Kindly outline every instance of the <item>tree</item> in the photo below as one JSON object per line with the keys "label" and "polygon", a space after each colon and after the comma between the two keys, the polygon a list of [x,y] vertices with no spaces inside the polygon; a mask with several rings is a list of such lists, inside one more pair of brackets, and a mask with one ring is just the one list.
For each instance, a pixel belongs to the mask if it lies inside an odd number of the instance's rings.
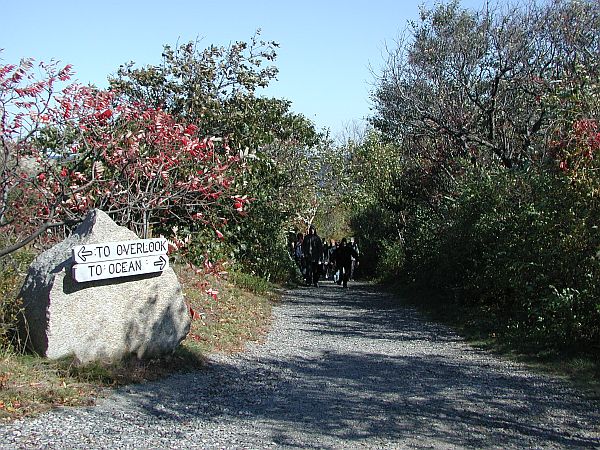
{"label": "tree", "polygon": [[259,29],[249,43],[238,41],[228,47],[211,45],[202,49],[199,42],[191,42],[173,48],[166,44],[162,54],[163,60],[160,65],[138,68],[131,62],[120,67],[116,76],[109,79],[111,88],[125,94],[131,101],[140,101],[165,110],[184,121],[197,124],[202,135],[210,136],[214,135],[226,138],[232,148],[243,149],[247,147],[252,149],[278,141],[315,141],[315,131],[302,116],[290,113],[291,102],[284,100],[259,97],[256,91],[267,86],[277,75],[277,67],[270,65],[276,58],[277,43],[260,40]]}
{"label": "tree", "polygon": [[69,80],[70,66],[58,70],[56,64],[40,65],[47,75],[40,80],[34,78],[32,60],[23,60],[20,65],[0,66],[0,100],[2,107],[2,165],[0,175],[2,194],[0,201],[0,226],[5,237],[11,241],[0,253],[7,254],[41,236],[49,229],[77,223],[90,208],[100,208],[110,213],[117,222],[127,226],[145,237],[155,225],[165,232],[181,223],[198,223],[215,229],[217,236],[223,220],[223,211],[242,210],[249,200],[240,191],[233,191],[234,179],[243,167],[238,157],[225,146],[218,147],[218,139],[199,138],[196,125],[182,125],[166,112],[137,103],[131,103],[116,93],[73,84],[57,91],[57,82]]}
{"label": "tree", "polygon": [[433,139],[437,141],[435,153],[433,146],[426,146],[429,152],[447,161],[459,157],[467,157],[484,164],[492,158],[506,167],[523,164],[545,156],[547,132],[552,114],[540,100],[551,91],[554,82],[568,76],[577,65],[592,65],[597,58],[599,45],[596,31],[600,24],[600,7],[593,1],[556,0],[549,4],[540,6],[493,8],[488,5],[480,11],[469,11],[461,8],[458,1],[422,11],[420,23],[413,24],[412,36],[405,34],[390,55],[373,96],[376,112],[372,123],[392,140]]}
{"label": "tree", "polygon": [[[397,49],[392,52],[373,97],[376,105],[372,123],[396,152],[392,159],[401,163],[388,194],[407,211],[402,245],[390,253],[388,245],[381,251],[386,273],[451,293],[455,301],[485,319],[494,335],[511,334],[511,340],[533,344],[532,348],[573,349],[593,348],[600,334],[598,235],[599,206],[598,152],[600,148],[598,89],[600,82],[600,3],[593,1],[557,0],[541,4],[531,3],[517,7],[503,6],[487,7],[480,11],[466,11],[456,1],[423,12],[421,22],[413,25],[413,35],[405,34]],[[386,199],[376,199],[372,208],[357,211],[357,218],[371,219],[373,210],[380,214],[379,224],[389,224],[395,213],[385,211]],[[386,191],[389,179],[382,176],[381,191]]]}
{"label": "tree", "polygon": [[286,260],[280,251],[285,248],[285,232],[298,216],[306,216],[311,209],[315,188],[315,150],[319,148],[322,137],[307,118],[291,111],[291,101],[261,97],[257,92],[275,78],[277,68],[267,65],[275,61],[277,44],[260,40],[258,31],[249,43],[237,42],[226,48],[213,46],[201,49],[198,42],[192,42],[176,47],[164,46],[162,64],[137,69],[130,63],[121,67],[116,77],[110,78],[111,88],[124,94],[132,101],[142,101],[161,108],[183,121],[197,125],[200,134],[222,136],[225,144],[243,158],[246,170],[235,182],[253,201],[246,214],[230,222],[223,235],[236,259],[252,272],[268,276],[267,272],[274,267],[273,260]]}
{"label": "tree", "polygon": [[[59,83],[67,81],[71,75],[71,65],[60,68],[56,62],[38,65],[44,76],[37,80],[33,74],[34,64],[33,59],[24,59],[18,64],[8,64],[0,66],[1,159],[0,164],[0,227],[2,231],[4,248],[0,252],[1,256],[16,250],[41,236],[50,229],[64,226],[71,220],[70,209],[61,215],[55,198],[48,199],[42,184],[46,183],[47,173],[57,171],[53,154],[47,154],[35,146],[36,137],[45,126],[50,123],[56,110],[53,105],[55,92]],[[55,187],[56,196],[62,199],[70,195],[78,195],[78,189],[72,188],[66,183],[58,183]]]}

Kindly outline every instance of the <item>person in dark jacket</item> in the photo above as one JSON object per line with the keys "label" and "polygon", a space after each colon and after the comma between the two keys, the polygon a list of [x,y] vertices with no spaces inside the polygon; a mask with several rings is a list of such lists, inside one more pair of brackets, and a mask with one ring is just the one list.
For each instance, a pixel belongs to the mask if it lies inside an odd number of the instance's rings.
{"label": "person in dark jacket", "polygon": [[339,246],[335,252],[335,257],[336,266],[340,271],[340,276],[343,287],[347,287],[347,285],[350,275],[352,264],[352,258],[358,259],[358,253],[347,243],[347,239],[343,238],[341,241]]}
{"label": "person in dark jacket", "polygon": [[297,265],[303,276],[305,276],[306,272],[302,246],[303,240],[304,237],[302,233],[298,233],[296,242],[294,243],[293,250],[294,259]]}
{"label": "person in dark jacket", "polygon": [[322,258],[323,248],[321,238],[317,235],[315,227],[312,224],[309,229],[309,233],[305,236],[302,247],[306,266],[306,280],[307,284],[317,286],[320,274],[319,267]]}

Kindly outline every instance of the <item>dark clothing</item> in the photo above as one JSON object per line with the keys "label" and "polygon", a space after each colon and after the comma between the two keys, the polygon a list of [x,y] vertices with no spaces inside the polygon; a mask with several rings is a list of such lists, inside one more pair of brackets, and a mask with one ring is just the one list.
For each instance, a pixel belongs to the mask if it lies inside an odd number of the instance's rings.
{"label": "dark clothing", "polygon": [[303,252],[305,259],[314,262],[319,262],[322,256],[322,242],[320,238],[317,234],[308,234],[304,239],[302,247]]}
{"label": "dark clothing", "polygon": [[[350,273],[350,279],[353,280],[356,278],[357,269],[358,265],[358,256],[352,256],[352,261]],[[350,242],[350,247],[355,251],[357,255],[360,255],[360,252],[358,246],[356,242]]]}
{"label": "dark clothing", "polygon": [[320,265],[318,262],[306,261],[306,280],[307,284],[311,284],[312,285],[317,286],[320,276]]}
{"label": "dark clothing", "polygon": [[306,266],[306,280],[308,284],[318,285],[317,284],[320,274],[319,265],[322,259],[323,249],[322,242],[319,236],[315,233],[313,234],[308,234],[304,239],[302,247]]}
{"label": "dark clothing", "polygon": [[302,240],[301,242],[300,240],[295,243],[294,248],[294,259],[297,265],[303,276],[305,275],[306,271],[305,262],[302,249]]}
{"label": "dark clothing", "polygon": [[352,258],[358,259],[358,254],[353,248],[348,245],[340,245],[336,250],[334,254],[334,259],[337,267],[340,272],[340,278],[342,283],[344,287],[347,287],[347,283],[349,279],[352,265]]}
{"label": "dark clothing", "polygon": [[342,245],[337,248],[335,255],[335,259],[336,263],[342,265],[351,264],[352,257],[358,258],[358,254],[353,248],[348,245]]}

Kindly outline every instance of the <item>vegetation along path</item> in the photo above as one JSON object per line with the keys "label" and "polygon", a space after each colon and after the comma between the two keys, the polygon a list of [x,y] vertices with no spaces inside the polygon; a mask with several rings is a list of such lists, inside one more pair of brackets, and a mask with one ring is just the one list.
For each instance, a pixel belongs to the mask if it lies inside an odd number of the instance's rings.
{"label": "vegetation along path", "polygon": [[281,305],[276,307],[273,328],[263,343],[251,345],[246,352],[230,356],[214,355],[207,370],[119,389],[92,408],[67,408],[0,426],[0,447],[7,448],[414,448],[600,448],[600,414],[597,401],[585,399],[559,380],[531,372],[517,363],[508,362],[466,345],[458,336],[445,327],[425,321],[415,310],[397,305],[392,297],[368,285],[354,284],[347,290],[328,282],[317,288],[302,288],[287,292]]}

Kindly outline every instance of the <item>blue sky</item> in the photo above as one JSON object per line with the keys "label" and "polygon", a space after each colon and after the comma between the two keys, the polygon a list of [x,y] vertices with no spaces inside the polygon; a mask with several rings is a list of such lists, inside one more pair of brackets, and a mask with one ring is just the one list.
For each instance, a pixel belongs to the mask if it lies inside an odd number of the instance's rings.
{"label": "blue sky", "polygon": [[[383,63],[386,44],[391,45],[410,20],[418,19],[419,5],[433,6],[434,0],[320,0],[287,1],[281,0],[217,0],[119,1],[107,0],[100,2],[56,0],[52,1],[5,1],[0,8],[4,17],[0,29],[0,59],[4,63],[17,63],[21,57],[32,57],[39,61],[59,60],[74,65],[77,81],[107,87],[107,76],[115,72],[121,64],[134,60],[138,66],[159,63],[164,43],[174,45],[200,39],[203,45],[225,45],[235,41],[248,41],[259,27],[262,39],[278,41],[280,48],[275,64],[279,69],[279,76],[263,94],[292,101],[292,111],[306,115],[320,128],[328,127],[336,137],[352,123],[358,123],[370,114],[369,96],[374,80],[371,69],[377,72]],[[463,7],[479,8],[484,0],[462,0]]]}

